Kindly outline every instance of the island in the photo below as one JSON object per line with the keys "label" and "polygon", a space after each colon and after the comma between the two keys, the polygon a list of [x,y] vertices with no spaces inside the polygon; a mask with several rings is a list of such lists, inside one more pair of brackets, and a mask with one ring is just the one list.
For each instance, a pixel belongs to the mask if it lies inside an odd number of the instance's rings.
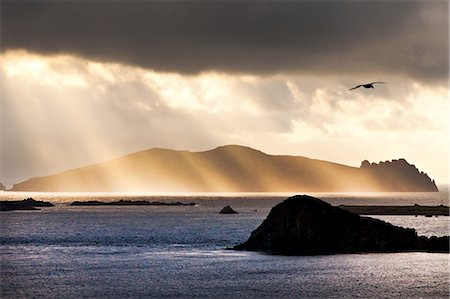
{"label": "island", "polygon": [[402,158],[373,164],[364,160],[359,167],[351,166],[299,156],[277,155],[270,155],[252,148],[236,145],[227,145],[206,151],[194,152],[155,148],[135,153],[105,162],[65,171],[57,174],[32,178],[14,185],[9,191],[72,192],[179,192],[380,192],[437,192],[438,188],[433,180],[425,173]]}
{"label": "island", "polygon": [[353,213],[361,215],[412,215],[416,216],[420,215],[427,216],[449,216],[449,207],[444,205],[432,206],[426,206],[416,204],[412,206],[363,206],[345,205],[341,205],[337,207]]}
{"label": "island", "polygon": [[449,237],[432,237],[418,236],[414,229],[398,227],[380,220],[361,216],[331,205],[314,197],[303,195],[298,195],[289,198],[272,208],[268,216],[258,228],[252,232],[248,240],[242,244],[235,246],[236,250],[262,251],[274,254],[289,255],[310,255],[333,254],[378,252],[402,252],[406,251],[449,252]]}
{"label": "island", "polygon": [[233,209],[232,208],[232,207],[228,205],[224,207],[219,213],[220,214],[238,214],[238,212]]}
{"label": "island", "polygon": [[362,172],[367,172],[373,177],[375,181],[383,182],[384,188],[394,191],[398,190],[406,192],[425,191],[438,191],[435,181],[428,177],[428,176],[425,172],[421,171],[414,165],[408,163],[405,159],[401,158],[399,159],[395,159],[391,161],[386,161],[378,163],[371,163],[366,160],[362,161],[360,168]]}
{"label": "island", "polygon": [[143,200],[136,201],[128,200],[122,200],[111,202],[105,202],[93,200],[91,201],[75,201],[70,204],[72,206],[194,206],[198,204],[192,202],[188,203],[179,202],[164,202],[156,201],[152,202]]}
{"label": "island", "polygon": [[28,198],[23,200],[17,201],[0,201],[0,211],[4,211],[23,210],[40,210],[37,208],[44,207],[51,207],[55,206],[52,203],[43,201],[39,201],[35,200],[32,198]]}
{"label": "island", "polygon": [[2,191],[6,190],[6,188],[0,181],[0,191]]}

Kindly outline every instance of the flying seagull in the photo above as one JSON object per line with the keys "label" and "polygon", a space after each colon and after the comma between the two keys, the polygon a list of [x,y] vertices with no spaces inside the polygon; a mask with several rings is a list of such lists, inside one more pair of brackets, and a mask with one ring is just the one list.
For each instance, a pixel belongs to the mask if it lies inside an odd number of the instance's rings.
{"label": "flying seagull", "polygon": [[370,88],[374,88],[373,84],[386,83],[388,82],[371,82],[373,83],[361,84],[356,86],[348,90],[353,90],[359,88],[359,87]]}

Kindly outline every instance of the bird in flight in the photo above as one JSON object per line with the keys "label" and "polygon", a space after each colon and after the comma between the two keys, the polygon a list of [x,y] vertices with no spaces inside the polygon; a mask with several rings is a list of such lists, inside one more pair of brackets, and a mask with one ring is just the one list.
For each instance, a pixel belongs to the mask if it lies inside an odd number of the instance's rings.
{"label": "bird in flight", "polygon": [[353,90],[359,88],[359,87],[370,88],[374,88],[373,84],[386,83],[388,82],[371,82],[373,83],[361,84],[356,86],[348,90]]}

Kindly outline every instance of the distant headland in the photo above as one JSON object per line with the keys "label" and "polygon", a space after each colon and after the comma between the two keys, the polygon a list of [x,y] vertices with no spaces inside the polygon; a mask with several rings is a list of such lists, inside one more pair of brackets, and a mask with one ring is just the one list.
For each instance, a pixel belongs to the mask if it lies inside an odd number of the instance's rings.
{"label": "distant headland", "polygon": [[433,179],[403,159],[382,162],[377,164],[363,161],[360,167],[353,167],[326,161],[297,156],[277,155],[270,155],[248,147],[233,145],[229,145],[202,152],[177,151],[157,148],[135,153],[105,162],[71,170],[48,176],[36,177],[14,185],[9,191],[19,191],[104,192],[125,192],[129,191],[150,192],[432,192],[439,191]]}

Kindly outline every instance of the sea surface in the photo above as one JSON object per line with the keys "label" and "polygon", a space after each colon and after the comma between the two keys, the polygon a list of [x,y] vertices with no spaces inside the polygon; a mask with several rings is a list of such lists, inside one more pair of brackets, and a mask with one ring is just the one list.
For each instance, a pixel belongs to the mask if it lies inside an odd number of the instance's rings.
{"label": "sea surface", "polygon": [[[227,298],[449,298],[449,254],[425,253],[353,254],[339,255],[295,257],[269,255],[264,253],[235,251],[226,249],[245,241],[253,230],[264,220],[272,207],[293,194],[268,193],[190,194],[167,194],[163,195],[90,193],[34,193],[0,192],[0,200],[22,199],[27,197],[54,202],[57,206],[36,211],[10,211],[0,213],[0,276],[1,298]],[[309,193],[332,204],[379,205],[449,205],[448,187],[441,188],[440,193]],[[399,216],[370,216],[401,226],[415,228],[420,235],[449,235],[449,217]],[[74,207],[67,205],[75,200],[96,200],[111,201],[120,199],[195,202],[197,206],[118,206]],[[217,213],[226,205],[230,205],[240,213],[236,215],[222,215]]]}

